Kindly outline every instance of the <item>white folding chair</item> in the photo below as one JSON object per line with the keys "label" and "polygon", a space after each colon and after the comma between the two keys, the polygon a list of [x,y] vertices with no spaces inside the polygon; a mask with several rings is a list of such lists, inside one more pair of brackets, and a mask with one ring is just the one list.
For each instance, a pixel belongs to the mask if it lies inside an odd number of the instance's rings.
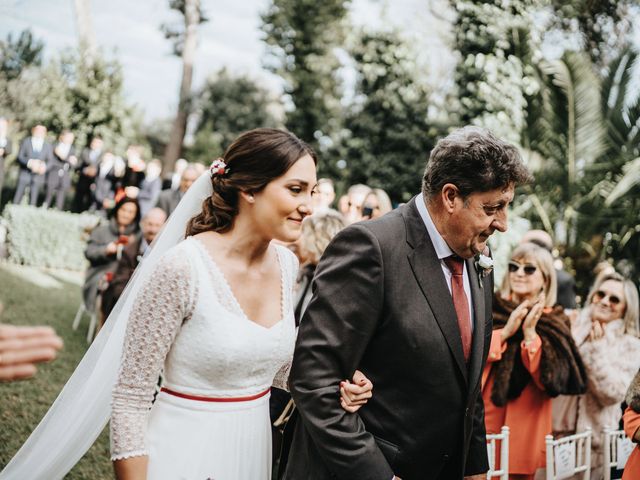
{"label": "white folding chair", "polygon": [[89,323],[89,327],[87,335],[87,343],[90,344],[93,339],[97,321],[97,316],[95,310],[93,312],[89,312],[86,308],[82,300],[74,318],[72,326],[73,330],[77,330],[77,329],[84,314],[85,313],[89,314],[90,318]]}
{"label": "white folding chair", "polygon": [[[509,427],[503,426],[500,434],[487,434],[486,436],[489,464],[489,470],[487,473],[487,479],[497,478],[501,480],[508,480],[509,462]],[[496,468],[497,465],[501,466],[497,471]],[[499,448],[498,446],[498,442],[500,442]]]}
{"label": "white folding chair", "polygon": [[552,435],[546,435],[546,480],[559,480],[571,477],[579,473],[582,479],[589,480],[591,471],[591,444],[592,432],[589,427],[586,431],[555,440]]}
{"label": "white folding chair", "polygon": [[620,479],[621,476],[611,477],[611,469],[623,470],[626,463],[631,452],[635,446],[633,442],[628,438],[623,430],[616,430],[608,428],[603,431],[604,439],[604,480]]}

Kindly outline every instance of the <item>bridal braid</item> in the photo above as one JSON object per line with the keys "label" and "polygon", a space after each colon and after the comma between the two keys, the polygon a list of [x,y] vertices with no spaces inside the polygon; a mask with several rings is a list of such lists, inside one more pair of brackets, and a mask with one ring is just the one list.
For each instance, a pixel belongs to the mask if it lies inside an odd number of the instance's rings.
{"label": "bridal braid", "polygon": [[295,163],[305,155],[310,155],[317,165],[317,156],[308,145],[293,134],[282,130],[266,128],[260,128],[243,133],[229,146],[221,158],[227,166],[227,173],[212,175],[212,194],[202,202],[202,210],[187,223],[186,237],[208,231],[225,232],[231,229],[235,218],[238,213],[240,192],[257,193],[264,189],[271,181],[283,175]]}

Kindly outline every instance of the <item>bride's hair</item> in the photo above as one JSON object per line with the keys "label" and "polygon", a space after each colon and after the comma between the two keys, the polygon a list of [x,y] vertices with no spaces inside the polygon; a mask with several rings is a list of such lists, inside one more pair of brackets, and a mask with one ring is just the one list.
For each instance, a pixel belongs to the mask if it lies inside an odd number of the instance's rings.
{"label": "bride's hair", "polygon": [[227,149],[221,158],[227,166],[227,172],[211,176],[212,194],[203,201],[201,212],[192,218],[187,224],[186,237],[207,231],[225,232],[231,229],[235,217],[238,213],[239,193],[244,192],[255,194],[261,191],[273,180],[285,174],[292,165],[303,156],[309,155],[317,165],[317,155],[307,144],[290,132],[268,128],[259,128],[241,134]]}

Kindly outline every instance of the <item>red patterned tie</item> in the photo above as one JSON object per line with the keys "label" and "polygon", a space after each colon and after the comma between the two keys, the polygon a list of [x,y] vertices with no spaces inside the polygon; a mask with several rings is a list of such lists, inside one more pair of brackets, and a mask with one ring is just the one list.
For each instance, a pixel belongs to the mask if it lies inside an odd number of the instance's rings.
{"label": "red patterned tie", "polygon": [[463,260],[459,257],[454,255],[443,259],[452,274],[451,285],[452,297],[458,321],[462,343],[464,358],[468,363],[471,349],[472,337],[468,299],[463,287],[463,269],[464,265]]}

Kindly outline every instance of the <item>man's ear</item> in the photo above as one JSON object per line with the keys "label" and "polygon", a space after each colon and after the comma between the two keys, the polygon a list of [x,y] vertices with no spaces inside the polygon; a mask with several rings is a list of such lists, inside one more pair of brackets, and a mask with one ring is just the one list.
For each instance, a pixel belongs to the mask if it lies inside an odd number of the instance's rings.
{"label": "man's ear", "polygon": [[441,197],[445,210],[449,213],[453,213],[455,206],[455,200],[459,195],[459,191],[457,186],[451,183],[446,183],[442,188],[441,193]]}

